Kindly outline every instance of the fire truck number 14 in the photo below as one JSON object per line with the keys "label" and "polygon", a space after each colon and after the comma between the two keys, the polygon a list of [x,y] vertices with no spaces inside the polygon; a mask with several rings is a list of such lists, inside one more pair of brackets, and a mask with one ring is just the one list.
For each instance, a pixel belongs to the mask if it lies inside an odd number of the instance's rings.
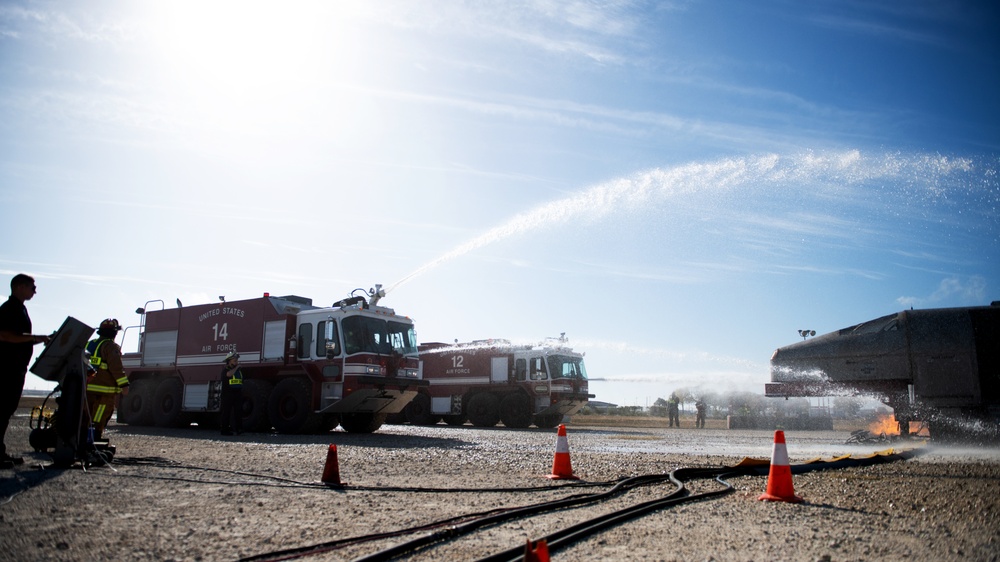
{"label": "fire truck number 14", "polygon": [[[228,338],[228,323],[222,323],[220,327],[218,323],[212,326],[213,334],[213,340],[217,343],[220,339],[226,341]],[[216,352],[235,351],[235,344],[217,344],[215,350]],[[202,353],[211,353],[212,351],[213,345],[202,345]]]}
{"label": "fire truck number 14", "polygon": [[219,324],[213,325],[214,341],[218,341],[221,337],[222,340],[227,340],[228,336],[228,323],[223,323],[220,329]]}

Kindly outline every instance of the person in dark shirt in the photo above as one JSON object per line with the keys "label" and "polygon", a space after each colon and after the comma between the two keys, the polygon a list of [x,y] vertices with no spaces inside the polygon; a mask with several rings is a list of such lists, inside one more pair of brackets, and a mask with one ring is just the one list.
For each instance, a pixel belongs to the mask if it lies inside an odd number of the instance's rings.
{"label": "person in dark shirt", "polygon": [[[32,324],[24,303],[35,295],[36,289],[34,278],[24,274],[18,274],[11,279],[11,295],[7,301],[0,306],[0,421],[1,435],[5,438],[7,428],[17,408],[23,389],[27,368],[33,353],[32,347],[39,343],[48,343],[48,336],[32,335]],[[0,443],[0,468],[9,468],[24,461],[19,457],[12,457],[7,452],[5,443]]]}

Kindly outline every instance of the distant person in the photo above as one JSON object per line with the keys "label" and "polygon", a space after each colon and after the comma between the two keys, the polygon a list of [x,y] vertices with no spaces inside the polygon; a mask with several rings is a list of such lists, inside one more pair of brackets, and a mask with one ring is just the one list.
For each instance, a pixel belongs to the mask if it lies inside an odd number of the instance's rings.
{"label": "distant person", "polygon": [[[32,325],[25,303],[35,295],[36,287],[34,279],[26,274],[17,274],[10,281],[11,295],[7,301],[0,306],[0,426],[3,430],[0,434],[4,439],[10,420],[16,411],[23,389],[27,368],[33,353],[33,346],[39,343],[49,343],[49,336],[31,335]],[[22,458],[10,456],[7,452],[5,443],[0,442],[0,468],[11,468],[15,465],[24,463]]]}
{"label": "distant person", "polygon": [[667,402],[668,406],[669,427],[674,427],[675,423],[678,428],[680,427],[679,420],[679,398],[675,392],[673,392]]}
{"label": "distant person", "polygon": [[103,432],[112,415],[118,395],[126,392],[129,382],[123,367],[121,350],[114,340],[121,327],[116,319],[110,318],[102,321],[97,331],[98,338],[87,343],[86,351],[90,358],[90,365],[94,371],[87,379],[86,396],[92,424],[94,428],[94,440],[102,440]]}
{"label": "distant person", "polygon": [[220,427],[222,435],[242,434],[242,393],[243,375],[239,366],[239,354],[231,351],[225,358],[221,378],[222,382],[220,414]]}
{"label": "distant person", "polygon": [[699,398],[696,402],[695,406],[696,410],[696,428],[705,428],[705,418],[707,406],[703,399]]}

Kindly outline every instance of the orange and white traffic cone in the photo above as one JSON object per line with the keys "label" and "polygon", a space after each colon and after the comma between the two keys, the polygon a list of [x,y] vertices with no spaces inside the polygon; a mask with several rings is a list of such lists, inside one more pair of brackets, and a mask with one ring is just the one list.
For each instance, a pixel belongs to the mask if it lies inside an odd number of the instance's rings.
{"label": "orange and white traffic cone", "polygon": [[574,475],[572,469],[565,425],[561,424],[558,427],[556,450],[553,464],[552,473],[546,477],[552,479],[566,479],[575,480],[579,478]]}
{"label": "orange and white traffic cone", "polygon": [[550,558],[546,539],[541,539],[534,544],[529,538],[525,547],[523,562],[549,562]]}
{"label": "orange and white traffic cone", "polygon": [[328,453],[321,481],[329,486],[342,486],[343,484],[340,480],[339,466],[337,456],[337,448],[335,444],[329,444]]}
{"label": "orange and white traffic cone", "polygon": [[783,431],[775,430],[773,449],[766,492],[757,499],[765,501],[780,501],[794,503],[802,502],[803,498],[796,496],[794,492],[791,470]]}

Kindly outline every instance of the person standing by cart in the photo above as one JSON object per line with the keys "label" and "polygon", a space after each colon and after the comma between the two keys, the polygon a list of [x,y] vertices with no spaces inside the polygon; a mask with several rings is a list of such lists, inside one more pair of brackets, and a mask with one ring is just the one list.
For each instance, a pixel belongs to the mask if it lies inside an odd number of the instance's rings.
{"label": "person standing by cart", "polygon": [[220,427],[222,435],[242,434],[242,393],[243,375],[239,365],[239,354],[231,351],[226,357],[221,377],[222,387],[221,392]]}
{"label": "person standing by cart", "polygon": [[[10,282],[11,295],[7,301],[0,305],[0,438],[4,438],[10,421],[17,409],[24,385],[28,365],[33,353],[33,346],[39,343],[49,344],[49,336],[31,335],[32,325],[25,303],[37,293],[34,278],[24,274],[16,274]],[[9,468],[23,463],[23,458],[10,456],[7,452],[5,444],[0,440],[0,468]]]}

